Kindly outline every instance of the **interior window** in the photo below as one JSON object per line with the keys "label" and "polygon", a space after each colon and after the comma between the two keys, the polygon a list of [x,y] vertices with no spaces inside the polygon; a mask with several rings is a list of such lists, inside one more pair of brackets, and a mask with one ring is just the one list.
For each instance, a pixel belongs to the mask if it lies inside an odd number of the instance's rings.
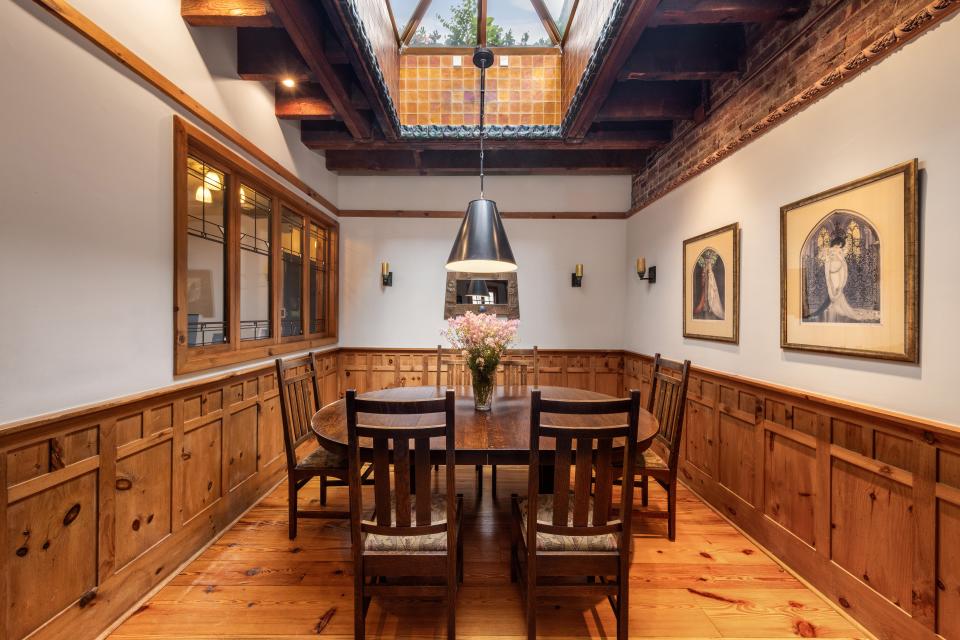
{"label": "interior window", "polygon": [[194,157],[188,157],[187,186],[187,280],[186,285],[188,342],[189,346],[202,346],[227,342],[226,291],[226,239],[227,235],[226,196],[226,173]]}
{"label": "interior window", "polygon": [[280,314],[281,322],[281,335],[285,337],[303,334],[303,286],[303,217],[284,207],[281,220],[281,251],[282,273],[281,302]]}
{"label": "interior window", "polygon": [[240,340],[251,340],[269,338],[272,334],[270,307],[271,294],[270,279],[270,264],[272,201],[269,196],[242,182],[239,189],[240,229],[240,317]]}

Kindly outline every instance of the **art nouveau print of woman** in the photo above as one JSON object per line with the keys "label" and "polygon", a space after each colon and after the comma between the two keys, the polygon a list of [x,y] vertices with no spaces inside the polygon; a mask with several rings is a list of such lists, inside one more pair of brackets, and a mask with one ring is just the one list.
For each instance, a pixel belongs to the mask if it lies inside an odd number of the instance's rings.
{"label": "art nouveau print of woman", "polygon": [[694,319],[703,320],[723,320],[725,316],[724,304],[725,274],[725,266],[717,251],[712,248],[707,248],[698,256],[694,269],[693,278],[694,294],[693,299],[695,305],[692,314]]}
{"label": "art nouveau print of woman", "polygon": [[802,323],[880,323],[880,239],[875,228],[860,214],[847,210],[834,210],[815,226],[806,239],[801,252],[802,280]]}

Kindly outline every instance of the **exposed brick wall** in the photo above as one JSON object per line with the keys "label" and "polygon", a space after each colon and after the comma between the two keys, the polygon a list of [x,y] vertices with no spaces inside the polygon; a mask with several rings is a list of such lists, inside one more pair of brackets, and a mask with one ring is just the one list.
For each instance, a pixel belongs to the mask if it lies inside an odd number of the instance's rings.
{"label": "exposed brick wall", "polygon": [[[672,142],[654,156],[647,168],[633,177],[632,210],[641,209],[791,115],[918,33],[958,8],[960,0],[814,0],[804,17],[790,24],[750,28],[746,35],[749,54],[743,73],[738,77],[711,83],[710,108],[703,123],[684,122],[678,125]],[[881,46],[872,47],[882,37]]]}

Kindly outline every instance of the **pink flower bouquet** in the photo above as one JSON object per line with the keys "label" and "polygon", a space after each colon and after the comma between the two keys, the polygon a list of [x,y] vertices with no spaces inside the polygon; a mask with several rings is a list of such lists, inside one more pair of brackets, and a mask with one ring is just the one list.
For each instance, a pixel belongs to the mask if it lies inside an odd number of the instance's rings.
{"label": "pink flower bouquet", "polygon": [[453,347],[461,351],[472,374],[475,402],[478,410],[489,410],[495,381],[496,369],[505,351],[517,338],[519,321],[501,319],[489,314],[475,314],[468,311],[464,315],[449,319],[447,329],[442,332]]}

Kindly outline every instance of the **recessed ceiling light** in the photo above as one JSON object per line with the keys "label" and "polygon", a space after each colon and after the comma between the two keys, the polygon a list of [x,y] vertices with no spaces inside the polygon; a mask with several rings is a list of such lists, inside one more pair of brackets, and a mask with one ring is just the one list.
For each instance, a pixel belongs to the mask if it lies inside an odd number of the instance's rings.
{"label": "recessed ceiling light", "polygon": [[294,88],[296,85],[296,81],[292,78],[287,77],[287,78],[282,79],[281,83],[284,87],[289,88]]}

